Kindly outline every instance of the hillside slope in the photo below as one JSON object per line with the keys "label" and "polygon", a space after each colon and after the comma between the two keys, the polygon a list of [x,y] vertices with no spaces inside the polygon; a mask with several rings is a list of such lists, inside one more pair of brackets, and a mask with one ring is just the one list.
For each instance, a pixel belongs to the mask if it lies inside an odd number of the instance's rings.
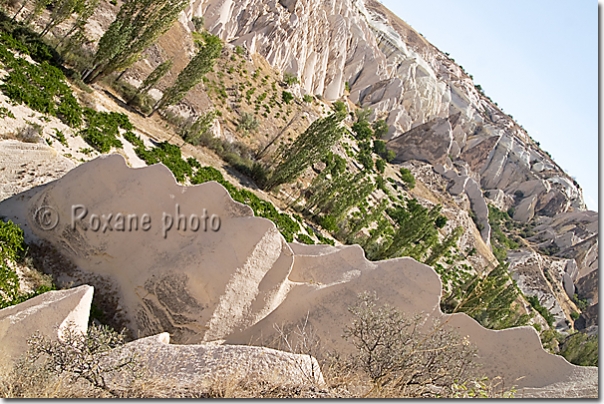
{"label": "hillside slope", "polygon": [[[88,87],[76,79],[68,83],[82,107],[114,114],[125,126],[116,128],[116,143],[103,152],[87,137],[84,129],[34,111],[0,93],[0,136],[11,140],[0,142],[1,177],[0,216],[11,217],[25,225],[32,242],[49,241],[70,263],[62,272],[50,267],[60,285],[89,283],[96,287],[95,301],[117,325],[145,335],[168,331],[178,343],[226,340],[231,343],[248,343],[254,336],[271,334],[271,324],[313,311],[313,320],[319,323],[335,289],[347,296],[370,283],[389,301],[412,311],[423,310],[452,323],[461,333],[468,331],[483,350],[483,363],[493,354],[501,364],[508,360],[485,341],[495,335],[512,350],[515,345],[506,335],[524,335],[537,359],[558,366],[559,373],[549,375],[541,369],[522,386],[540,388],[579,379],[582,371],[542,351],[532,328],[502,332],[510,326],[529,325],[535,328],[548,352],[560,352],[558,344],[578,330],[593,336],[598,325],[598,213],[586,210],[581,189],[521,127],[475,86],[470,75],[375,0],[193,0],[177,22],[130,67]],[[140,188],[131,205],[142,212],[148,200],[170,188],[172,197],[188,193],[191,210],[203,197],[203,188],[221,196],[225,191],[215,184],[191,189],[187,187],[217,180],[230,193],[210,203],[234,221],[202,251],[195,241],[172,240],[156,249],[151,242],[137,249],[136,275],[115,271],[128,265],[133,250],[126,242],[66,233],[51,237],[40,236],[27,214],[42,197],[65,208],[73,195],[101,209],[120,209],[98,194],[79,194],[88,183],[113,195],[128,196],[137,177],[158,177],[157,183]],[[340,123],[344,133],[325,157],[308,163],[300,176],[273,189],[264,186],[288,150],[338,108],[347,112]],[[199,16],[206,31],[221,38],[225,46],[212,71],[177,104],[149,117],[149,104],[160,98],[204,41]],[[86,27],[89,40],[82,54],[92,51],[122,5],[102,1]],[[145,105],[126,102],[153,69],[166,60],[174,62],[169,72],[149,92]],[[425,301],[410,305],[406,272],[426,271]],[[186,131],[196,118],[212,116],[211,127],[195,142],[186,142]],[[504,372],[509,379],[533,372],[530,358],[521,369],[490,368],[489,376]],[[164,162],[184,188],[175,188],[165,168],[157,166],[139,171],[126,170],[116,153],[133,169]],[[481,287],[498,294],[473,306],[467,304]],[[17,142],[29,128],[39,128],[38,145]],[[215,281],[195,280],[187,291],[182,280],[197,276],[200,268]],[[406,230],[418,236],[397,247],[395,237],[404,238]],[[333,344],[336,330],[326,326],[320,330]],[[43,27],[49,13],[45,10],[32,26]],[[118,189],[111,185],[111,175],[127,184]],[[110,175],[97,178],[91,174],[97,166]],[[332,318],[346,317],[346,307],[342,304]],[[216,246],[229,246],[238,253],[232,256]],[[65,32],[65,24],[52,33],[55,39]],[[254,220],[251,215],[265,217],[276,224]],[[184,273],[164,272],[171,264]],[[490,330],[486,330],[459,311],[467,313]],[[35,203],[27,207],[23,200],[32,196]],[[324,302],[313,307],[311,295]],[[69,193],[49,192],[65,186]],[[296,243],[335,245],[306,247]],[[171,250],[188,252],[174,257]],[[174,292],[180,299],[165,299]],[[0,46],[10,46],[2,36]]]}

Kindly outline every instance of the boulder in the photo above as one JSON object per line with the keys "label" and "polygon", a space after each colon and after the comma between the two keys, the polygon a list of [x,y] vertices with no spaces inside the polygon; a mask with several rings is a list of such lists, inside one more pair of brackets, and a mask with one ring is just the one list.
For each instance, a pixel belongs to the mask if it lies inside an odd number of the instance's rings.
{"label": "boulder", "polygon": [[[75,265],[76,269],[54,274],[61,283],[88,284],[96,287],[95,301],[118,328],[125,326],[136,336],[142,337],[168,331],[177,343],[196,343],[206,340],[220,339],[234,330],[254,323],[279,303],[283,296],[282,288],[293,261],[292,252],[272,222],[254,217],[251,208],[233,201],[222,186],[214,182],[192,187],[184,187],[177,184],[172,173],[163,164],[141,169],[130,169],[121,155],[109,155],[79,166],[57,181],[30,191],[0,203],[0,214],[20,224],[30,241],[45,240]],[[39,211],[47,211],[49,223],[40,223]]]}
{"label": "boulder", "polygon": [[135,355],[138,364],[146,371],[145,379],[169,384],[171,388],[202,391],[213,384],[220,383],[234,384],[239,381],[266,383],[285,387],[307,385],[324,386],[324,380],[316,358],[306,355],[299,355],[264,347],[248,346],[203,344],[195,345],[177,345],[169,343],[170,339],[168,332],[136,340],[125,345],[118,355]]}
{"label": "boulder", "polygon": [[9,366],[28,350],[27,340],[34,334],[38,332],[47,337],[54,339],[61,337],[63,331],[69,324],[73,325],[75,331],[85,332],[87,329],[94,288],[86,284],[72,289],[56,291],[50,291],[19,304],[0,310],[0,352],[0,367]]}

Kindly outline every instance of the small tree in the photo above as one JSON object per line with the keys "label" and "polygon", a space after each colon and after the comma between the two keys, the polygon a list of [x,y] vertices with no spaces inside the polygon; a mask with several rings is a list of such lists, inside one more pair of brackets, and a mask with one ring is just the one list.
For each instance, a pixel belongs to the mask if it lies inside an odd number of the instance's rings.
{"label": "small tree", "polygon": [[285,91],[283,91],[282,95],[282,99],[284,103],[289,104],[294,100],[294,97],[292,93]]}
{"label": "small tree", "polygon": [[164,33],[168,30],[185,6],[190,3],[186,0],[125,0],[115,19],[110,25],[101,38],[92,64],[82,77],[86,83],[92,83],[116,71],[124,70],[137,61],[143,51],[151,45]]}
{"label": "small tree", "polygon": [[219,57],[223,47],[222,41],[216,36],[206,33],[203,35],[204,39],[204,43],[196,55],[179,74],[173,86],[167,89],[153,111],[151,115],[157,110],[180,102],[190,90],[202,80],[203,76],[211,70],[214,64],[215,60]]}
{"label": "small tree", "polygon": [[328,154],[333,145],[340,139],[344,132],[344,128],[340,125],[345,115],[338,113],[334,113],[327,117],[316,121],[301,135],[297,139],[288,149],[284,151],[280,162],[267,182],[266,187],[269,191],[277,186],[294,180],[313,163],[319,161]]}
{"label": "small tree", "polygon": [[400,173],[402,181],[410,188],[408,189],[413,189],[415,186],[415,178],[411,171],[408,169],[404,167],[400,169]]}
{"label": "small tree", "polygon": [[386,162],[382,159],[377,159],[375,163],[376,169],[379,173],[384,173],[386,166]]}
{"label": "small tree", "polygon": [[253,114],[249,113],[242,113],[238,121],[237,130],[243,131],[245,134],[251,131],[255,131],[259,128],[259,123]]}
{"label": "small tree", "polygon": [[192,22],[194,26],[196,32],[200,32],[203,30],[205,21],[204,18],[205,17],[199,16],[192,18]]}
{"label": "small tree", "polygon": [[371,114],[371,110],[366,109],[356,110],[357,121],[352,125],[352,130],[354,133],[357,140],[362,141],[368,141],[374,134],[373,130],[368,120],[369,115]]}
{"label": "small tree", "polygon": [[48,22],[40,35],[43,36],[51,30],[69,18],[72,14],[81,12],[85,8],[86,4],[86,0],[59,0],[53,4],[53,8]]}
{"label": "small tree", "polygon": [[291,86],[298,83],[299,81],[297,76],[291,73],[287,72],[286,71],[283,75],[283,81],[289,86]]}
{"label": "small tree", "polygon": [[98,5],[99,0],[84,0],[82,6],[76,10],[77,14],[77,18],[72,26],[68,31],[61,39],[58,44],[60,44],[67,38],[71,36],[74,32],[78,31],[80,37],[85,37],[84,27],[89,19],[94,13]]}
{"label": "small tree", "polygon": [[26,24],[29,24],[42,13],[44,9],[52,3],[52,0],[34,0],[33,3],[34,6],[33,9],[26,20]]}
{"label": "small tree", "polygon": [[377,294],[365,292],[359,295],[357,304],[348,308],[353,317],[352,323],[344,328],[344,338],[355,346],[358,353],[351,358],[352,364],[365,372],[378,387],[387,386],[391,389],[405,392],[405,396],[435,396],[432,390],[435,386],[442,396],[449,396],[454,393],[453,385],[473,381],[476,367],[474,360],[477,351],[466,338],[462,338],[435,322],[430,328],[425,326],[421,316],[408,317],[389,305],[377,306]]}
{"label": "small tree", "polygon": [[373,126],[374,134],[375,138],[380,139],[384,137],[384,136],[388,134],[389,128],[385,120],[378,120],[374,122]]}
{"label": "small tree", "polygon": [[114,396],[120,396],[120,390],[116,389],[113,383],[109,384],[107,378],[121,370],[133,371],[137,368],[134,354],[121,354],[120,350],[125,342],[124,333],[118,333],[106,326],[91,325],[86,333],[81,333],[76,330],[74,323],[69,323],[65,329],[61,338],[57,340],[52,340],[38,333],[34,334],[28,341],[29,349],[27,355],[27,361],[34,364],[40,360],[48,373],[58,376],[65,376],[73,382],[80,380],[85,380],[93,387],[103,390]]}
{"label": "small tree", "polygon": [[216,111],[211,111],[201,115],[197,118],[193,124],[183,130],[182,137],[186,142],[196,146],[200,144],[202,137],[207,136],[216,116]]}
{"label": "small tree", "polygon": [[167,60],[156,67],[145,79],[137,90],[135,94],[127,101],[130,106],[137,96],[141,94],[146,94],[151,88],[157,84],[166,73],[170,71],[173,63],[172,60]]}

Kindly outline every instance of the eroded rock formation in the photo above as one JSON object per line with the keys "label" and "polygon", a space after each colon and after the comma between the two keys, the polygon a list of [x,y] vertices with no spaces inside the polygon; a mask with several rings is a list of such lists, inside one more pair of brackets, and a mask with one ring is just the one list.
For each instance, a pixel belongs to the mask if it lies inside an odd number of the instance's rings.
{"label": "eroded rock formation", "polygon": [[[438,321],[464,336],[477,346],[483,372],[490,377],[502,376],[508,385],[538,389],[575,379],[576,372],[582,372],[581,389],[592,391],[597,388],[597,368],[577,368],[563,358],[544,351],[533,327],[497,331],[487,330],[464,314],[444,315],[439,308],[441,285],[438,275],[429,267],[407,258],[374,263],[367,261],[359,246],[343,247],[288,245],[270,221],[252,216],[250,209],[233,201],[223,187],[214,182],[192,187],[179,186],[167,168],[161,164],[142,169],[129,169],[120,155],[110,155],[77,167],[58,181],[31,190],[0,203],[0,214],[22,225],[30,241],[47,241],[76,265],[78,269],[55,275],[65,280],[93,285],[114,321],[128,326],[135,336],[149,336],[168,330],[177,343],[193,344],[219,340],[232,344],[263,344],[276,335],[275,324],[294,323],[307,317],[325,348],[337,348],[343,352],[350,350],[342,339],[342,327],[352,319],[348,309],[361,291],[376,291],[382,302],[398,307],[409,315],[422,313],[431,321]],[[165,231],[163,216],[173,215],[176,223],[178,208],[189,220],[191,214],[220,216],[219,231],[185,231],[183,218],[180,231]],[[108,220],[108,215],[149,214],[150,224],[148,231],[119,231],[116,219]],[[36,219],[35,213],[42,207],[55,211],[60,219],[56,227],[46,230]],[[73,226],[71,215],[74,204],[86,206],[90,216]],[[93,212],[107,228],[95,231]]]}
{"label": "eroded rock formation", "polygon": [[[389,147],[397,153],[397,162],[423,161],[434,165],[437,172],[452,183],[448,191],[454,196],[466,194],[485,243],[490,242],[487,202],[494,202],[482,194],[487,191],[498,199],[496,203],[506,211],[512,207],[514,220],[524,223],[532,223],[566,214],[581,214],[586,208],[579,185],[556,164],[518,124],[475,86],[470,75],[405,23],[375,0],[268,0],[192,0],[182,24],[190,25],[186,18],[203,15],[207,29],[229,43],[242,46],[252,53],[260,54],[276,69],[296,75],[301,84],[293,90],[299,94],[318,94],[329,100],[336,100],[346,93],[346,82],[350,88],[349,98],[354,103],[373,110],[373,117],[386,119],[390,127],[387,137]],[[593,267],[578,261],[579,272],[592,275],[583,278],[582,288],[591,300],[598,291]],[[576,239],[569,239],[565,248],[577,245]]]}
{"label": "eroded rock formation", "polygon": [[91,304],[93,295],[93,288],[87,285],[83,285],[72,289],[48,292],[17,305],[0,310],[0,369],[9,366],[28,350],[27,340],[35,333],[39,332],[43,335],[52,339],[60,338],[66,327],[71,327],[74,331],[83,332],[87,329]]}
{"label": "eroded rock formation", "polygon": [[135,355],[139,363],[148,372],[146,376],[165,384],[176,390],[183,389],[200,390],[223,383],[232,384],[242,381],[264,382],[285,387],[308,384],[321,386],[325,383],[319,365],[316,359],[308,355],[299,355],[263,347],[252,346],[204,344],[196,345],[180,345],[170,344],[170,335],[166,333],[144,338],[126,344],[120,355]]}

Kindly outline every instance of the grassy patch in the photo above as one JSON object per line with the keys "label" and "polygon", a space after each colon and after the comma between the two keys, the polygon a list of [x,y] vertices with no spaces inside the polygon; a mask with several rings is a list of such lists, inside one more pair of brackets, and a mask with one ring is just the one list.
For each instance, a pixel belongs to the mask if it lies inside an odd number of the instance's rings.
{"label": "grassy patch", "polygon": [[98,112],[87,107],[84,111],[86,119],[87,127],[79,132],[86,142],[99,152],[104,153],[108,153],[112,147],[118,148],[122,148],[123,144],[117,137],[121,128],[127,131],[133,130],[133,126],[129,121],[127,116],[123,114],[114,112]]}
{"label": "grassy patch", "polygon": [[21,262],[26,257],[27,247],[24,241],[24,234],[22,229],[17,225],[11,221],[0,221],[0,309],[20,303],[53,289],[55,286],[45,284],[38,286],[34,292],[25,294],[21,293],[19,279],[13,267],[17,262]]}
{"label": "grassy patch", "polygon": [[[79,127],[82,122],[82,109],[67,84],[63,72],[49,62],[52,58],[51,52],[38,42],[24,44],[5,32],[0,35],[0,62],[8,73],[0,86],[0,90],[12,101],[17,104],[23,104],[38,112],[58,117],[66,124],[73,127]],[[32,64],[22,57],[15,56],[15,54],[29,55],[39,64]]]}

